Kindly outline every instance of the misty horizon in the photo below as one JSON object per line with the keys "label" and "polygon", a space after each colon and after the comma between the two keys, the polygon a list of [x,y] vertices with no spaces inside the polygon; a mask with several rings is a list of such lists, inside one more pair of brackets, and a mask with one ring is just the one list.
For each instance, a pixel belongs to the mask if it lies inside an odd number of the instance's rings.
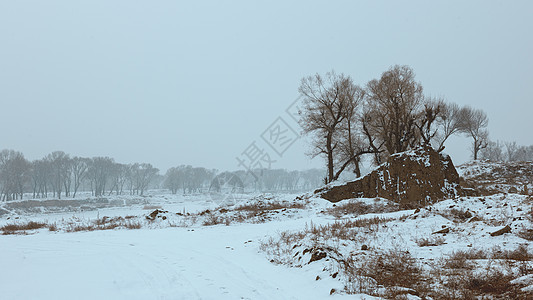
{"label": "misty horizon", "polygon": [[[29,160],[39,159],[56,150],[83,157],[108,156],[122,163],[148,162],[162,171],[181,164],[226,170],[241,170],[236,159],[254,140],[263,149],[269,149],[260,136],[278,117],[284,118],[300,134],[300,129],[284,112],[299,96],[297,89],[302,77],[333,70],[351,76],[357,84],[363,86],[393,65],[410,65],[426,94],[464,105],[482,108],[489,115],[490,140],[514,141],[523,145],[533,145],[530,94],[533,42],[529,33],[531,5],[528,1],[507,4],[495,2],[417,3],[402,5],[395,3],[328,3],[284,4],[283,8],[272,5],[253,5],[246,2],[221,3],[197,3],[133,4],[119,1],[85,4],[65,2],[57,6],[36,2],[31,5],[7,2],[0,4],[0,35],[5,38],[0,53],[0,100],[5,110],[0,125],[3,129],[0,149],[12,149],[23,152]],[[305,138],[297,140],[282,156],[276,155],[272,168],[296,169],[323,168],[323,158],[308,158],[309,144]],[[451,155],[456,165],[470,160],[469,141],[463,137],[452,137],[444,151]]]}

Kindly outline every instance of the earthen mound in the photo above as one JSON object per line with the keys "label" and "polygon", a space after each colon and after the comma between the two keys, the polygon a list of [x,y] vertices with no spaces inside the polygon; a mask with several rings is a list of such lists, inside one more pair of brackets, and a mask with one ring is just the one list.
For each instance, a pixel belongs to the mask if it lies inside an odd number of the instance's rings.
{"label": "earthen mound", "polygon": [[367,175],[355,180],[339,186],[327,186],[315,191],[321,197],[332,202],[337,202],[345,199],[382,197],[398,203],[405,208],[413,208],[427,205],[443,199],[453,198],[464,194],[459,184],[459,176],[449,156],[437,152],[430,147],[423,146],[416,149],[392,155],[386,162]]}

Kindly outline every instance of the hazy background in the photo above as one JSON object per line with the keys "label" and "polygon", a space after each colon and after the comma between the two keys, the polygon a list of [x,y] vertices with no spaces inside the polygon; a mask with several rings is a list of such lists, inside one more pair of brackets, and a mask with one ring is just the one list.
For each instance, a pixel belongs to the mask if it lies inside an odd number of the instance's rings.
{"label": "hazy background", "polygon": [[[394,64],[406,64],[414,69],[427,94],[484,109],[490,118],[489,128],[491,139],[513,141],[527,145],[533,144],[532,94],[533,78],[533,1],[521,1],[294,1],[290,2],[214,1],[75,1],[1,1],[0,7],[0,149],[8,148],[22,151],[29,160],[40,158],[57,149],[77,156],[110,156],[123,163],[148,162],[164,171],[171,166],[186,164],[222,169],[238,169],[236,158],[252,141],[269,151],[259,136],[278,116],[286,117],[285,110],[298,96],[297,88],[302,77],[333,70],[351,75],[357,84],[364,85]],[[300,139],[280,158],[273,155],[275,168],[303,169],[323,166],[321,159],[311,160],[303,154],[308,146]],[[447,151],[458,164],[469,159],[470,151],[467,139],[455,138],[448,143]]]}

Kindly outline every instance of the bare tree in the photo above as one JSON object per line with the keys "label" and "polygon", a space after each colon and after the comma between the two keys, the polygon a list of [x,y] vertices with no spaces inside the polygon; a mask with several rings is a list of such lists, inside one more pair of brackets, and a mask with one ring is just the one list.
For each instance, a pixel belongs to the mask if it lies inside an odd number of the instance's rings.
{"label": "bare tree", "polygon": [[419,136],[416,127],[415,123],[419,115],[419,110],[424,98],[422,85],[415,81],[415,76],[413,70],[407,66],[400,66],[396,65],[391,68],[382,74],[381,78],[372,80],[367,85],[367,95],[366,99],[367,111],[364,118],[367,135],[375,139],[384,146],[386,151],[390,154],[404,151],[414,146],[418,141]]}
{"label": "bare tree", "polygon": [[481,159],[484,159],[492,161],[505,161],[504,153],[503,150],[503,146],[499,141],[495,142],[493,141],[489,141],[484,149],[480,150],[479,154]]}
{"label": "bare tree", "polygon": [[455,103],[451,103],[441,102],[439,106],[439,113],[437,118],[436,123],[439,129],[436,136],[434,140],[434,147],[438,152],[442,152],[445,148],[444,145],[448,138],[455,134],[457,134],[465,131],[464,124],[465,124],[466,110],[465,108],[461,108]]}
{"label": "bare tree", "polygon": [[30,163],[25,159],[23,154],[20,152],[12,150],[4,150],[0,152],[0,183],[1,191],[0,196],[4,201],[18,199],[22,199],[25,187],[30,177]]}
{"label": "bare tree", "polygon": [[473,159],[476,160],[478,159],[478,154],[480,150],[486,148],[488,144],[488,130],[486,129],[488,125],[488,118],[486,114],[483,110],[479,109],[475,109],[468,106],[464,108],[464,118],[462,126],[467,135],[472,138],[472,149]]}
{"label": "bare tree", "polygon": [[529,147],[523,146],[521,145],[520,147],[519,145],[514,156],[514,161],[528,161],[532,160],[531,154],[529,151]]}
{"label": "bare tree", "polygon": [[133,192],[144,196],[144,192],[153,178],[157,174],[159,170],[155,168],[150,164],[146,163],[136,163],[131,166],[131,178],[133,183]]}
{"label": "bare tree", "polygon": [[93,196],[98,197],[103,196],[106,190],[106,185],[108,182],[114,163],[114,159],[107,157],[95,157],[90,160],[87,172],[87,177],[90,182]]}
{"label": "bare tree", "polygon": [[116,195],[122,194],[124,190],[124,187],[127,181],[131,179],[132,166],[130,165],[122,164],[118,163],[114,163],[111,169],[112,169],[110,176],[111,180],[111,187],[108,194],[112,194],[113,190],[116,192]]}
{"label": "bare tree", "polygon": [[90,161],[90,159],[78,157],[74,157],[71,161],[71,170],[74,184],[73,197],[76,197],[76,194],[83,181],[87,176],[87,172],[89,167]]}
{"label": "bare tree", "polygon": [[506,151],[507,161],[511,162],[512,161],[516,161],[518,160],[519,148],[520,148],[515,141],[511,142],[505,142],[505,147]]}
{"label": "bare tree", "polygon": [[345,117],[340,124],[339,130],[335,133],[338,135],[334,139],[338,141],[338,146],[335,165],[338,167],[333,179],[337,180],[341,174],[349,165],[353,165],[353,171],[357,178],[361,176],[360,164],[362,155],[377,152],[369,143],[369,141],[365,139],[362,127],[362,105],[364,101],[364,97],[365,93],[363,89],[357,86],[354,86],[352,100],[347,103],[347,108],[345,113]]}
{"label": "bare tree", "polygon": [[67,197],[68,195],[68,189],[67,187],[70,182],[70,159],[69,155],[62,151],[54,151],[44,158],[49,162],[50,170],[50,181],[53,194],[61,200],[61,195],[64,189]]}
{"label": "bare tree", "polygon": [[441,99],[436,100],[432,99],[425,99],[423,102],[423,107],[414,125],[419,129],[419,136],[422,143],[427,145],[431,145],[436,138],[439,133],[439,129],[437,121],[438,120],[445,105],[443,100]]}
{"label": "bare tree", "polygon": [[181,176],[179,168],[173,167],[169,169],[168,169],[165,175],[164,186],[164,187],[169,189],[170,191],[171,189],[172,194],[176,194],[181,185],[182,176]]}
{"label": "bare tree", "polygon": [[[341,147],[341,141],[346,142],[345,138],[353,138],[353,131],[346,136],[346,130],[352,130],[354,121],[357,115],[355,112],[359,107],[362,97],[362,89],[355,85],[350,77],[342,74],[338,75],[334,71],[327,73],[325,78],[318,74],[303,78],[299,87],[299,91],[303,99],[303,103],[300,113],[301,117],[300,121],[304,134],[313,134],[313,149],[310,156],[324,155],[327,162],[327,173],[326,182],[330,182],[336,179],[346,166],[355,161],[356,148],[350,149],[351,145],[344,148],[348,151],[339,151]],[[344,159],[335,155],[339,153],[344,153]],[[336,170],[336,164],[340,167]]]}
{"label": "bare tree", "polygon": [[46,198],[48,195],[49,176],[50,170],[50,166],[48,161],[44,159],[39,159],[41,160],[36,160],[31,163],[31,177],[33,192],[33,198]]}

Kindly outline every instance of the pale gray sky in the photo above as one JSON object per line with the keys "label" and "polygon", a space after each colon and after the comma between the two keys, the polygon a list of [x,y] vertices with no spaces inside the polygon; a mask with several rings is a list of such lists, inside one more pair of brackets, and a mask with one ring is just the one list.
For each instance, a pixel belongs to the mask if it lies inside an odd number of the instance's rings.
{"label": "pale gray sky", "polygon": [[[236,157],[253,141],[268,150],[259,135],[279,116],[286,117],[284,110],[298,96],[297,88],[303,76],[335,70],[352,76],[357,84],[364,85],[394,64],[406,64],[414,69],[427,94],[484,109],[490,117],[491,139],[514,140],[521,144],[533,144],[533,100],[531,91],[533,84],[533,1],[289,1],[71,1],[62,1],[0,1],[0,147],[22,151],[30,159],[40,158],[55,149],[82,156],[110,156],[121,162],[149,162],[163,170],[178,164],[189,164],[221,169],[237,169]],[[323,165],[319,160],[311,161],[304,155],[307,145],[299,140],[279,158],[272,152],[276,168],[302,169]],[[457,163],[467,160],[470,154],[466,140],[457,137],[447,149]]]}

